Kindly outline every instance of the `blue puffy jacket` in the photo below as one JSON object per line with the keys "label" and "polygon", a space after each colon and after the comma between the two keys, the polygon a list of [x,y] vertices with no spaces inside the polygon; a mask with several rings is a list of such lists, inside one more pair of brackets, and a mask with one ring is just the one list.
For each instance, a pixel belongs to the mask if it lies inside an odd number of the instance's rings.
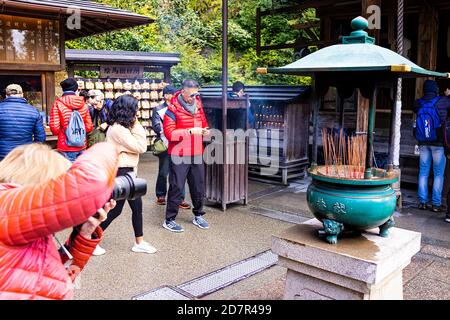
{"label": "blue puffy jacket", "polygon": [[18,146],[35,142],[45,142],[46,138],[42,117],[36,108],[28,104],[26,99],[22,98],[8,97],[0,103],[0,160],[2,160],[10,151]]}

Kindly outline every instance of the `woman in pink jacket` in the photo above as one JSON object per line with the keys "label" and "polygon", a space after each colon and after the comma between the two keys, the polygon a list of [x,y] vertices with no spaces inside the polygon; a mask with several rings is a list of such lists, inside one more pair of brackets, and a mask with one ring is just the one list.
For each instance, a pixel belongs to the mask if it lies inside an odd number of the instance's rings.
{"label": "woman in pink jacket", "polygon": [[[72,165],[63,157],[46,146],[37,144],[24,146],[14,149],[0,164],[0,299],[71,299],[73,295],[73,281],[86,264],[97,244],[101,241],[102,231],[99,224],[106,219],[107,212],[115,206],[115,202],[110,200],[117,170],[118,152],[114,146],[106,143],[100,143],[86,152]],[[73,258],[69,260],[68,255],[60,255],[53,239],[53,234],[80,224],[79,232],[66,243],[68,251]],[[98,217],[93,217],[98,212]]]}

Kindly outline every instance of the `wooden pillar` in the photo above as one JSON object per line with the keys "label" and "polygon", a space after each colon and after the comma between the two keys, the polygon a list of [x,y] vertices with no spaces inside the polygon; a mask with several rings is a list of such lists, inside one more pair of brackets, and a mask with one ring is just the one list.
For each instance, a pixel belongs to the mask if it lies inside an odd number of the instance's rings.
{"label": "wooden pillar", "polygon": [[369,116],[368,123],[367,138],[366,161],[366,167],[364,177],[365,179],[369,179],[372,177],[373,155],[374,147],[373,149],[374,142],[374,138],[373,134],[375,126],[376,105],[376,101],[377,89],[375,86],[372,90],[371,95],[369,102],[369,109],[368,116]]}
{"label": "wooden pillar", "polygon": [[223,142],[223,156],[222,199],[222,210],[225,211],[227,203],[229,191],[228,190],[228,180],[229,170],[228,161],[227,138],[227,117],[228,99],[227,95],[228,81],[228,0],[222,0],[222,120]]}
{"label": "wooden pillar", "polygon": [[359,133],[367,133],[368,122],[369,114],[369,99],[366,98],[362,96],[360,90],[357,90],[356,97],[357,95],[357,117],[356,132]]}
{"label": "wooden pillar", "polygon": [[[321,17],[321,22],[320,20],[321,25],[320,30],[321,41],[327,41],[327,42],[332,40],[332,36],[331,19],[329,16],[323,16],[325,17]],[[315,15],[318,16],[318,14]]]}
{"label": "wooden pillar", "polygon": [[[430,5],[424,5],[420,7],[418,34],[418,43],[417,64],[425,69],[436,70],[437,60],[438,31],[439,25],[438,11]],[[423,77],[416,80],[416,92],[415,96],[417,99],[423,96],[423,84],[425,80]]]}
{"label": "wooden pillar", "polygon": [[171,73],[171,69],[169,66],[168,68],[164,68],[164,82],[167,83],[171,83],[171,79],[170,75]]}
{"label": "wooden pillar", "polygon": [[318,117],[323,98],[321,93],[316,89],[313,95],[314,98],[313,103],[313,109],[312,118],[313,132],[312,153],[312,167],[313,167],[317,166],[318,154],[318,144],[319,132]]}
{"label": "wooden pillar", "polygon": [[[42,72],[41,75],[42,91],[42,95],[43,111],[45,111],[46,115],[49,115],[53,104],[55,99],[55,73],[53,72]],[[44,123],[46,124],[48,123],[47,119],[48,118],[44,119]]]}
{"label": "wooden pillar", "polygon": [[75,66],[72,64],[68,64],[67,69],[69,79],[70,78],[74,78],[75,74]]}
{"label": "wooden pillar", "polygon": [[[357,93],[357,119],[356,132],[367,132],[367,128],[369,107],[369,99],[364,98],[358,90]],[[370,14],[367,13],[367,8],[372,5],[378,5],[381,9],[381,0],[362,0],[362,17],[368,18]],[[376,38],[376,43],[380,42],[379,41],[380,37],[380,30],[368,30],[369,35]]]}

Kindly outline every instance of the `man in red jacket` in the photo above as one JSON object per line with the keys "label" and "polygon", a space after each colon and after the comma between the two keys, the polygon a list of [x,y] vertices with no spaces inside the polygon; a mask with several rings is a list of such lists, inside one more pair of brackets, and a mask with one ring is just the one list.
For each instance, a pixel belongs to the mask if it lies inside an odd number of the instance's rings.
{"label": "man in red jacket", "polygon": [[55,101],[51,110],[49,126],[53,134],[58,136],[57,149],[60,152],[73,163],[80,154],[86,149],[87,142],[81,147],[68,146],[66,140],[66,130],[69,124],[69,121],[73,111],[77,110],[80,114],[83,120],[85,126],[86,134],[93,130],[93,126],[87,105],[84,98],[78,95],[78,83],[72,78],[68,78],[60,83],[63,92],[63,96]]}
{"label": "man in red jacket", "polygon": [[209,134],[207,121],[204,112],[201,100],[199,96],[199,86],[197,82],[192,80],[184,80],[182,90],[176,93],[171,102],[165,114],[163,123],[164,133],[169,142],[168,151],[170,157],[169,174],[169,184],[168,199],[166,211],[166,218],[162,226],[171,232],[184,232],[183,228],[175,222],[179,207],[183,200],[183,188],[187,180],[189,186],[193,207],[194,219],[192,223],[202,229],[208,229],[209,225],[203,217],[205,213],[203,209],[205,188],[204,184],[203,137]]}

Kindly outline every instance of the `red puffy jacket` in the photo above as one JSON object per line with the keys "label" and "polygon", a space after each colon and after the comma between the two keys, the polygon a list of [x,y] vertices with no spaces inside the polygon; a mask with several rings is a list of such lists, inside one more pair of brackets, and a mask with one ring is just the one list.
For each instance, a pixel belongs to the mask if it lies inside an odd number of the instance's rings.
{"label": "red puffy jacket", "polygon": [[164,133],[169,142],[168,151],[169,155],[184,156],[192,156],[203,155],[204,148],[203,141],[203,137],[199,135],[191,135],[188,130],[195,127],[205,128],[209,127],[205,116],[202,103],[200,97],[197,97],[197,109],[194,116],[189,112],[178,102],[178,97],[182,92],[177,92],[173,98],[165,114],[163,122]]}
{"label": "red puffy jacket", "polygon": [[101,228],[96,229],[97,240],[90,240],[78,235],[69,251],[74,258],[68,271],[66,270],[52,238],[54,233],[83,223],[108,201],[111,195],[117,170],[118,152],[112,145],[100,142],[80,156],[67,173],[57,178],[42,184],[22,187],[10,185],[0,185],[0,300],[9,299],[69,299],[73,297],[73,279],[84,267],[102,236]]}
{"label": "red puffy jacket", "polygon": [[[51,110],[49,126],[53,134],[58,136],[57,149],[66,152],[77,152],[86,149],[86,147],[73,147],[67,146],[65,132],[68,126],[71,115],[73,110],[78,110],[84,122],[87,134],[93,130],[93,123],[87,106],[84,97],[73,95],[66,95],[56,100],[53,105]],[[85,146],[87,145],[85,140]]]}

